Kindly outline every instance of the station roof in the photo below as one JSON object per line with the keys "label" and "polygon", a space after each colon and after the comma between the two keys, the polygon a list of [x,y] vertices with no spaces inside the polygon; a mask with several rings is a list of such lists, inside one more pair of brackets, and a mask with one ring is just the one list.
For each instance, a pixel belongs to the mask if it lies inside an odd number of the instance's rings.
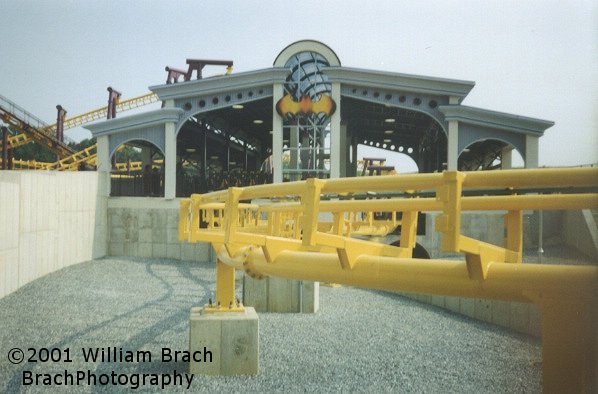
{"label": "station roof", "polygon": [[439,106],[440,111],[444,113],[447,121],[454,120],[464,123],[487,127],[514,132],[539,135],[543,134],[545,130],[553,126],[555,122],[546,120],[529,117],[467,106],[457,105]]}

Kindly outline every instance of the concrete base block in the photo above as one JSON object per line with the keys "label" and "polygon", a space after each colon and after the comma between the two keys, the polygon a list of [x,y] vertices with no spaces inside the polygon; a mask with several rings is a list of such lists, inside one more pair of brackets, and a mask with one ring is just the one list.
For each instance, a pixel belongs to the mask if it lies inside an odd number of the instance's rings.
{"label": "concrete base block", "polygon": [[209,375],[244,375],[257,374],[259,357],[259,331],[258,316],[254,308],[246,306],[244,312],[205,313],[204,308],[192,308],[190,318],[190,354],[201,355],[191,359],[189,366],[190,374]]}
{"label": "concrete base block", "polygon": [[296,313],[314,313],[318,311],[319,307],[319,282],[313,282],[267,277],[269,278],[258,280],[244,275],[243,280],[243,304],[253,306],[257,312]]}

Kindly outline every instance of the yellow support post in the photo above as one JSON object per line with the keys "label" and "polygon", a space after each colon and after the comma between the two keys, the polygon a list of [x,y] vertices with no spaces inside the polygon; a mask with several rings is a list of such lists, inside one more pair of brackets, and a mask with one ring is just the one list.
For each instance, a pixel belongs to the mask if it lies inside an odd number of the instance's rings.
{"label": "yellow support post", "polygon": [[542,315],[542,353],[543,385],[545,393],[598,393],[598,302],[590,300],[582,300],[560,295],[558,296],[539,297],[536,301],[540,307]]}
{"label": "yellow support post", "polygon": [[324,181],[319,179],[311,178],[306,181],[307,182],[304,195],[302,197],[302,204],[305,212],[303,226],[303,246],[312,246],[316,244],[316,240],[318,219],[320,198],[320,195]]}
{"label": "yellow support post", "polygon": [[228,188],[227,208],[224,214],[224,232],[225,236],[224,240],[230,254],[235,254],[234,246],[235,242],[235,237],[239,221],[239,199],[243,189],[235,187]]}
{"label": "yellow support post", "polygon": [[505,245],[507,252],[505,256],[506,262],[513,263],[521,263],[523,254],[523,213],[520,209],[516,211],[509,211],[505,216],[505,228],[506,232]]}
{"label": "yellow support post", "polygon": [[182,200],[180,205],[179,214],[178,237],[179,241],[188,241],[189,239],[190,230],[189,226],[190,224],[189,217],[191,212],[194,212],[189,209],[191,204],[191,200]]}
{"label": "yellow support post", "polygon": [[436,230],[442,233],[441,246],[442,251],[449,252],[458,252],[460,243],[461,203],[462,184],[465,177],[464,174],[457,172],[443,172],[444,185],[439,188],[437,195],[437,199],[441,201],[443,205],[443,215],[437,218],[436,226]]}
{"label": "yellow support post", "polygon": [[402,213],[401,225],[400,244],[400,248],[407,248],[411,249],[415,248],[416,244],[416,237],[418,217],[418,211],[406,211]]}
{"label": "yellow support post", "polygon": [[214,304],[208,304],[204,306],[204,310],[209,313],[218,312],[240,312],[244,311],[244,306],[236,299],[235,290],[235,268],[228,265],[217,259],[216,268],[216,300]]}

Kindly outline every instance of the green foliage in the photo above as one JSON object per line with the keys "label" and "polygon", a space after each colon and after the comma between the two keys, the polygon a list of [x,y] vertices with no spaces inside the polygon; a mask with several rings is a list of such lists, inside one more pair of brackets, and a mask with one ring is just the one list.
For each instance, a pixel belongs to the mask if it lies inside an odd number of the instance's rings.
{"label": "green foliage", "polygon": [[39,144],[32,142],[25,145],[14,149],[14,158],[22,160],[35,160],[41,162],[56,162],[56,154],[52,153],[49,149]]}
{"label": "green foliage", "polygon": [[133,162],[137,161],[141,161],[141,149],[126,145],[122,150],[116,152],[116,158],[117,162],[121,163],[125,162],[129,159]]}
{"label": "green foliage", "polygon": [[75,151],[80,151],[87,148],[92,145],[96,144],[96,138],[94,137],[92,138],[84,139],[77,143],[69,143],[68,146]]}

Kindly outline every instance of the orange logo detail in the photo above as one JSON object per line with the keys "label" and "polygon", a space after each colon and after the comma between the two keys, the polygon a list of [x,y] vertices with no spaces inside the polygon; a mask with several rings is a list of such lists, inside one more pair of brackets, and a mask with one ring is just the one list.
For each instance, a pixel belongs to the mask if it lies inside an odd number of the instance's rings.
{"label": "orange logo detail", "polygon": [[332,98],[328,95],[321,94],[319,101],[313,102],[309,96],[302,96],[299,102],[294,101],[290,95],[287,94],[279,100],[276,106],[277,111],[280,116],[285,117],[289,115],[308,114],[312,114],[324,113],[328,116],[332,115],[336,108],[336,104]]}

